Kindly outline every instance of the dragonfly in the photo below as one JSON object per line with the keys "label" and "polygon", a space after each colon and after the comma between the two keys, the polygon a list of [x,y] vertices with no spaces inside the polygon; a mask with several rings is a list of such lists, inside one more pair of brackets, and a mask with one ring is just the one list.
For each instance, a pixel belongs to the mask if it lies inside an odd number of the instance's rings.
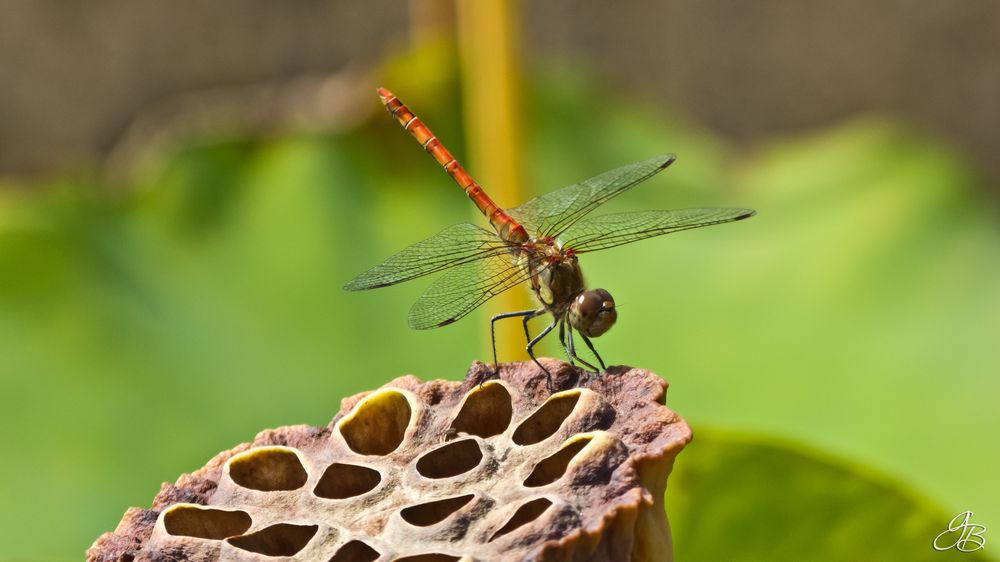
{"label": "dragonfly", "polygon": [[[495,314],[490,321],[494,365],[498,368],[495,326],[500,319],[522,318],[528,355],[547,377],[548,387],[552,389],[552,374],[535,356],[534,347],[557,327],[562,348],[573,367],[578,363],[596,374],[599,369],[578,354],[573,333],[588,347],[604,372],[607,367],[591,341],[607,332],[617,322],[617,308],[611,293],[603,288],[587,289],[579,261],[581,255],[658,236],[753,217],[755,210],[739,208],[698,208],[675,210],[649,210],[591,216],[591,211],[669,167],[677,159],[672,153],[629,164],[533,199],[506,211],[497,205],[422,121],[399,98],[384,88],[376,89],[381,101],[394,119],[419,142],[474,203],[490,224],[491,230],[469,223],[454,225],[395,254],[349,281],[343,289],[355,291],[385,287],[444,271],[415,302],[409,312],[409,327],[420,330],[441,327],[457,321],[490,299],[527,281],[539,305],[533,309]],[[528,321],[550,313],[552,321],[533,337],[529,333]]]}

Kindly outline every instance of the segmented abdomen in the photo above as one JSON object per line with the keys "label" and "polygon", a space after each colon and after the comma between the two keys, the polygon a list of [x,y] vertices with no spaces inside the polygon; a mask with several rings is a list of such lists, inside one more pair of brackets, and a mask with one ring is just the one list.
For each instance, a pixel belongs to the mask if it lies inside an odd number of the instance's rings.
{"label": "segmented abdomen", "polygon": [[527,241],[528,237],[524,228],[500,208],[471,177],[468,173],[419,118],[414,115],[396,96],[384,88],[379,88],[378,93],[382,102],[390,113],[423,147],[445,170],[464,191],[482,213],[486,216],[493,227],[502,238],[511,242],[520,243]]}

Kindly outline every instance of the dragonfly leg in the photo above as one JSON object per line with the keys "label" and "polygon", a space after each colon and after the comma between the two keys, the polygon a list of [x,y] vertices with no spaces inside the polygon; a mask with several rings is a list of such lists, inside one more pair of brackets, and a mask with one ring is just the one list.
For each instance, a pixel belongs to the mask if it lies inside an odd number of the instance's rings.
{"label": "dragonfly leg", "polygon": [[588,362],[582,358],[576,353],[575,348],[573,336],[573,330],[571,325],[568,329],[567,337],[569,346],[569,354],[583,365],[589,369],[594,372],[598,372],[597,368],[592,365]]}
{"label": "dragonfly leg", "polygon": [[605,364],[600,356],[596,350],[590,339],[581,333],[580,335],[583,340],[590,350],[591,350],[601,366],[602,373],[607,369]]}
{"label": "dragonfly leg", "polygon": [[565,319],[559,323],[559,339],[562,346],[569,360],[570,364],[574,367],[576,366],[573,358],[571,354],[566,340],[565,327]]}
{"label": "dragonfly leg", "polygon": [[551,374],[547,368],[538,361],[533,352],[533,347],[550,332],[551,332],[558,322],[558,319],[554,319],[552,323],[547,326],[534,338],[526,345],[526,351],[531,358],[542,370],[546,374],[547,380],[547,386],[550,392],[554,389]]}
{"label": "dragonfly leg", "polygon": [[494,315],[491,319],[491,340],[496,377],[499,377],[499,366],[496,347],[495,336],[495,322],[502,319],[518,317],[524,317],[524,324],[526,340],[530,342],[530,338],[527,327],[527,321],[543,313],[545,309],[535,309],[529,310],[504,313]]}
{"label": "dragonfly leg", "polygon": [[525,315],[523,318],[523,325],[526,343],[530,343],[531,339],[532,339],[529,332],[528,323],[531,319],[544,314],[547,311],[543,308],[535,311],[535,313],[530,315]]}

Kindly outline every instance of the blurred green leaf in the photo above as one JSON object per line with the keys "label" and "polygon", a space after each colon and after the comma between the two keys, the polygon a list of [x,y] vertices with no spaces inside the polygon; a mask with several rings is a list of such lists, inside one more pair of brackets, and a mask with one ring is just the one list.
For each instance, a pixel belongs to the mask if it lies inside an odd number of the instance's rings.
{"label": "blurred green leaf", "polygon": [[986,561],[989,550],[970,553],[933,550],[932,543],[937,535],[947,529],[952,517],[902,486],[874,473],[786,443],[727,432],[696,430],[696,437],[679,456],[669,482],[666,503],[674,540],[677,561],[718,561],[805,560],[814,561],[877,560],[936,561],[943,560]]}

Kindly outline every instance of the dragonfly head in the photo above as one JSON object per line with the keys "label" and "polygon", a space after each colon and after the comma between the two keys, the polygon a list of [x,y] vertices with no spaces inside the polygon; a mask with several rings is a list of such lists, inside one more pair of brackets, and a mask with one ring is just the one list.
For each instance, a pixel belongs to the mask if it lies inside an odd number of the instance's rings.
{"label": "dragonfly head", "polygon": [[571,326],[586,337],[597,337],[608,331],[613,325],[617,318],[617,313],[614,300],[610,293],[604,289],[597,289],[583,291],[573,299],[569,309],[569,318]]}

